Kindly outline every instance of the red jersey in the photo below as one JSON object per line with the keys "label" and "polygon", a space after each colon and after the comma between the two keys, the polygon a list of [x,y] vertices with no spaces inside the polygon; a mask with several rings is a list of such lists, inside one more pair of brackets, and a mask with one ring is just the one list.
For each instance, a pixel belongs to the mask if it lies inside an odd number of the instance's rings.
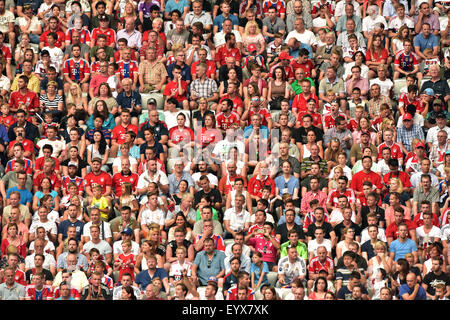
{"label": "red jersey", "polygon": [[[111,277],[107,276],[108,275],[103,275],[102,280],[101,278],[101,283],[105,285],[111,290],[114,288],[114,282]],[[106,263],[107,270],[111,269],[111,267],[107,264]],[[92,284],[91,278],[89,278],[89,284]]]}
{"label": "red jersey", "polygon": [[334,261],[330,257],[326,257],[326,259],[323,263],[319,261],[319,257],[314,257],[310,262],[308,266],[308,269],[309,273],[313,273],[316,274],[320,271],[322,270],[326,270],[329,274],[334,270]]}
{"label": "red jersey", "polygon": [[139,178],[138,174],[132,172],[131,171],[129,175],[123,175],[122,172],[117,172],[112,178],[112,186],[114,193],[116,197],[120,197],[122,194],[122,190],[121,185],[126,182],[130,183],[132,186],[133,193],[136,189],[137,183]]}
{"label": "red jersey", "polygon": [[274,7],[276,8],[277,16],[280,17],[281,13],[287,14],[286,13],[286,5],[284,1],[282,0],[278,0],[275,2],[270,1],[272,0],[265,0],[263,4],[263,10],[264,14],[267,14],[269,9],[272,7]]}
{"label": "red jersey", "polygon": [[347,121],[347,117],[344,113],[340,113],[335,117],[330,113],[328,114],[327,114],[322,118],[324,119],[323,121],[324,129],[330,129],[334,127],[335,127],[335,119],[339,116],[344,117]]}
{"label": "red jersey", "polygon": [[73,179],[68,176],[66,176],[62,178],[62,189],[69,193],[68,188],[69,183],[75,183],[78,187],[78,191],[84,191],[83,178],[77,176],[74,178]]}
{"label": "red jersey", "polygon": [[225,131],[233,125],[231,124],[237,124],[239,127],[240,123],[240,117],[237,113],[232,111],[232,112],[227,116],[222,112],[216,115],[216,123],[217,127]]}
{"label": "red jersey", "polygon": [[46,173],[42,172],[40,174],[36,176],[33,180],[33,186],[40,188],[42,180],[45,177],[50,179],[51,183],[51,189],[53,189],[53,190],[61,187],[61,182],[60,177],[53,173],[49,176],[44,174]]}
{"label": "red jersey", "polygon": [[[305,216],[303,223],[303,229],[305,233],[307,232],[309,225],[315,223],[316,221],[316,219],[313,212],[308,212]],[[323,221],[328,222],[328,213],[325,211]],[[325,209],[326,211],[326,208],[324,208]]]}
{"label": "red jersey", "polygon": [[[24,149],[24,151],[28,151],[31,152],[32,155],[34,151],[34,144],[31,140],[27,139],[23,139],[22,143],[21,143]],[[14,147],[14,145],[19,141],[15,140],[10,142],[9,142],[8,146],[8,150],[9,150]]]}
{"label": "red jersey", "polygon": [[76,82],[81,81],[91,73],[89,72],[91,72],[89,63],[84,59],[80,57],[77,61],[74,57],[69,59],[64,62],[64,74],[69,76],[71,80]]}
{"label": "red jersey", "polygon": [[[80,43],[82,43],[86,44],[91,41],[91,35],[89,30],[83,28],[80,32],[79,30],[78,32],[80,36]],[[78,31],[74,28],[68,30],[65,37],[65,41],[69,41],[71,45],[74,31]]]}
{"label": "red jersey", "polygon": [[197,141],[202,143],[202,148],[203,148],[211,144],[219,141],[222,140],[222,136],[220,132],[217,128],[209,129],[204,128],[206,127],[202,127],[200,131],[200,133],[197,137]]}
{"label": "red jersey", "polygon": [[262,190],[264,186],[269,185],[271,188],[271,195],[275,195],[275,183],[273,179],[268,176],[267,176],[265,180],[260,180],[258,176],[253,176],[248,182],[247,190],[250,194],[255,196],[262,197]]}
{"label": "red jersey", "polygon": [[[118,50],[114,53],[114,57],[115,61],[120,61],[120,50]],[[136,54],[134,50],[131,50],[131,57],[130,57],[132,61],[137,61],[137,59]],[[141,48],[141,54],[144,58],[145,54],[145,50],[143,53]],[[144,48],[143,46],[142,48]]]}
{"label": "red jersey", "polygon": [[[423,218],[423,212],[416,214],[413,220],[417,227],[420,227],[424,225]],[[437,215],[435,214],[433,214],[432,217],[433,225],[439,228],[439,219]]]}
{"label": "red jersey", "polygon": [[94,42],[94,45],[96,45],[96,41],[99,34],[103,34],[106,35],[107,40],[106,41],[106,45],[109,46],[116,43],[116,33],[113,29],[109,28],[108,27],[106,31],[103,32],[98,26],[98,28],[94,28],[92,31],[91,38]]}
{"label": "red jersey", "polygon": [[[223,238],[219,235],[214,235],[210,237],[214,240],[216,250],[225,251],[225,247]],[[202,234],[199,234],[195,236],[194,243],[195,244],[202,238]],[[204,249],[203,247],[201,251],[205,250]]]}
{"label": "red jersey", "polygon": [[[74,288],[71,288],[70,291],[70,296],[74,298],[76,300],[80,300],[81,298],[81,292]],[[58,299],[61,295],[59,286],[54,289],[53,298],[54,300]]]}
{"label": "red jersey", "polygon": [[410,54],[406,55],[404,51],[404,49],[402,49],[395,55],[394,64],[400,67],[402,70],[407,71],[413,71],[414,67],[419,64],[416,54],[412,52]]}
{"label": "red jersey", "polygon": [[[132,278],[133,281],[134,279],[134,265],[136,264],[136,260],[135,256],[131,253],[127,255],[123,253],[118,256],[117,262],[121,262],[121,264],[119,272],[119,282],[121,281],[123,274],[127,273],[131,274]],[[133,265],[132,267],[128,266],[129,262]]]}
{"label": "red jersey", "polygon": [[185,126],[184,128],[180,130],[177,125],[176,127],[172,127],[169,131],[169,137],[170,141],[174,144],[180,144],[178,143],[182,142],[185,144],[194,141],[195,139],[193,130],[190,128]]}
{"label": "red jersey", "polygon": [[112,179],[110,175],[104,171],[101,171],[100,174],[96,175],[92,172],[86,175],[84,182],[85,187],[89,186],[92,189],[96,185],[101,185],[102,187],[102,194],[104,194],[106,190],[106,186],[112,186]]}
{"label": "red jersey", "polygon": [[392,178],[397,178],[401,181],[404,188],[411,188],[412,186],[411,182],[410,181],[410,177],[408,174],[403,171],[399,171],[398,174],[393,174],[392,172],[386,173],[383,177],[383,182],[385,185],[389,185]]}
{"label": "red jersey", "polygon": [[26,107],[30,115],[35,115],[36,111],[40,106],[39,98],[35,92],[28,89],[26,89],[26,93],[24,95],[19,91],[15,91],[11,93],[10,98],[9,104],[10,108],[14,109],[18,108],[20,104],[24,104]]}
{"label": "red jersey", "polygon": [[216,52],[215,56],[215,60],[217,63],[218,61],[221,66],[226,64],[226,58],[229,57],[234,57],[237,61],[241,61],[242,57],[242,56],[239,49],[235,47],[235,48],[228,49],[226,46],[221,46]]}
{"label": "red jersey", "polygon": [[326,5],[328,8],[330,15],[333,16],[334,14],[334,9],[333,9],[331,4],[329,3],[323,4],[319,1],[313,6],[312,10],[312,14],[318,14],[321,7]]}
{"label": "red jersey", "polygon": [[[16,283],[18,283],[26,287],[27,285],[26,281],[26,277],[25,272],[24,272],[18,268],[16,268],[15,273],[14,279]],[[5,282],[5,278],[3,278],[2,281],[2,283]]]}
{"label": "red jersey", "polygon": [[112,139],[116,140],[116,141],[119,145],[125,143],[125,140],[126,132],[131,131],[135,132],[137,135],[138,129],[138,127],[132,124],[130,124],[126,127],[123,127],[122,123],[121,125],[115,126],[112,131]]}
{"label": "red jersey", "polygon": [[441,227],[442,227],[449,223],[449,216],[450,208],[447,208],[445,212],[443,214],[441,220]]}
{"label": "red jersey", "polygon": [[[386,229],[386,236],[387,238],[392,237],[394,241],[395,240],[398,238],[398,227],[396,223],[394,222],[392,222]],[[408,230],[416,229],[417,227],[416,223],[410,220],[404,219],[402,222],[408,225]],[[407,237],[410,238],[409,231]]]}
{"label": "red jersey", "polygon": [[[35,164],[34,166],[36,171],[42,171],[45,159],[43,155],[42,157],[40,157],[35,160]],[[60,169],[60,163],[58,158],[54,157],[49,157],[55,161],[55,168],[54,166],[55,171],[59,171]]]}
{"label": "red jersey", "polygon": [[328,196],[327,203],[329,203],[333,205],[335,208],[338,204],[338,200],[339,196],[344,195],[348,198],[349,205],[350,204],[357,202],[356,201],[354,190],[347,188],[344,193],[341,193],[337,190],[339,189],[334,189],[330,192]]}
{"label": "red jersey", "polygon": [[297,121],[300,122],[300,126],[303,126],[303,116],[306,114],[308,114],[312,116],[313,120],[313,126],[317,127],[323,124],[323,122],[322,115],[318,113],[313,113],[306,111],[302,111],[298,113],[298,117]]}
{"label": "red jersey", "polygon": [[[206,66],[207,68],[206,73],[207,77],[211,78],[216,72],[216,67],[214,61],[210,60],[207,60],[206,62]],[[196,68],[200,62],[201,61],[195,61],[191,66],[191,75],[197,74],[196,73]]]}
{"label": "red jersey", "polygon": [[52,287],[49,285],[43,285],[43,287],[40,291],[36,290],[34,283],[26,286],[25,293],[25,297],[26,299],[37,300],[50,300],[53,298],[53,294]]}
{"label": "red jersey", "polygon": [[394,159],[402,159],[403,157],[403,153],[399,145],[396,143],[394,142],[391,147],[387,145],[385,141],[378,146],[378,159],[381,160],[382,158],[382,152],[383,148],[388,147],[391,151],[391,157]]}
{"label": "red jersey", "polygon": [[184,92],[184,94],[183,95],[179,95],[178,90],[178,82],[174,81],[169,81],[165,87],[163,94],[165,96],[169,96],[174,92],[176,92],[174,96],[173,97],[179,102],[181,102],[187,99],[186,95],[188,88],[187,82],[183,80],[181,80],[181,86]]}
{"label": "red jersey", "polygon": [[227,175],[222,177],[219,182],[218,189],[221,193],[226,195],[234,189],[234,181],[238,178],[239,178],[243,179],[244,185],[244,189],[247,186],[246,177],[245,177],[238,175],[233,176],[235,177],[230,177],[230,175],[228,173]]}
{"label": "red jersey", "polygon": [[239,107],[243,107],[243,103],[242,99],[239,96],[235,95],[237,96],[233,99],[230,98],[229,94],[224,94],[221,99],[219,101],[219,105],[224,99],[228,99],[232,100],[233,104],[233,106],[232,111],[237,113],[237,111]]}
{"label": "red jersey", "polygon": [[128,62],[122,60],[118,62],[117,61],[118,67],[118,71],[117,69],[116,74],[120,74],[120,80],[122,80],[125,78],[132,78],[133,80],[134,75],[138,73],[138,65],[136,61],[132,60]]}
{"label": "red jersey", "polygon": [[347,129],[353,132],[354,130],[355,132],[358,128],[358,121],[356,119],[352,118],[352,120],[351,118],[347,124]]}
{"label": "red jersey", "polygon": [[[29,175],[33,175],[33,164],[31,160],[26,158],[21,159],[25,162],[25,164],[24,171]],[[16,160],[15,158],[10,160],[9,160],[7,164],[5,169],[5,173],[10,172],[8,171],[13,171],[14,165]]]}
{"label": "red jersey", "polygon": [[388,56],[389,55],[387,50],[384,48],[383,48],[381,53],[379,54],[375,51],[370,50],[370,49],[366,51],[366,61],[368,61],[379,62],[383,60],[387,60]]}
{"label": "red jersey", "polygon": [[[226,300],[237,300],[238,294],[238,290],[237,286],[234,286],[228,290],[226,294]],[[254,300],[254,291],[250,288],[248,288],[247,291],[247,296],[246,300]]]}
{"label": "red jersey", "polygon": [[368,172],[370,173],[365,173],[364,171],[360,171],[354,175],[351,181],[351,188],[356,191],[358,192],[362,192],[362,186],[363,182],[368,181],[372,182],[372,183],[376,188],[381,189],[382,189],[381,179],[380,175],[372,171]]}
{"label": "red jersey", "polygon": [[[63,43],[65,40],[65,35],[61,30],[57,30],[59,31],[56,31],[57,37],[55,44],[56,47],[61,48]],[[44,47],[46,47],[49,45],[48,42],[47,38],[48,34],[52,32],[53,31],[48,30],[44,32],[43,32],[40,37],[40,42],[44,42]]]}
{"label": "red jersey", "polygon": [[1,49],[2,53],[3,51],[3,56],[4,56],[6,60],[10,60],[12,59],[12,55],[11,50],[9,47],[3,44],[0,49]]}
{"label": "red jersey", "polygon": [[[416,96],[415,99],[411,100],[409,99],[407,93],[400,98],[399,105],[401,109],[405,111],[407,106],[410,104],[413,104],[416,108],[416,112],[419,113],[423,112],[424,108],[421,102],[419,97]],[[401,102],[403,105],[400,106]]]}
{"label": "red jersey", "polygon": [[300,93],[294,97],[292,105],[292,111],[295,112],[294,109],[298,111],[296,112],[305,111],[306,113],[307,109],[307,106],[306,108],[307,102],[308,99],[313,98],[315,101],[316,99],[316,106],[320,105],[319,104],[319,100],[317,96],[315,94],[311,93],[305,98],[303,93]]}
{"label": "red jersey", "polygon": [[275,75],[274,72],[275,68],[279,67],[284,68],[284,69],[286,76],[287,79],[294,79],[295,74],[295,70],[292,65],[288,64],[288,65],[283,67],[281,64],[281,62],[279,62],[271,67],[269,72],[271,78],[275,79]]}
{"label": "red jersey", "polygon": [[309,58],[305,63],[301,64],[294,60],[291,61],[291,64],[293,68],[294,72],[299,68],[301,68],[304,70],[306,79],[311,77],[312,70],[314,69],[314,65],[312,61]]}
{"label": "red jersey", "polygon": [[100,61],[94,61],[93,63],[92,61],[91,68],[91,72],[94,73],[99,73],[100,71]]}
{"label": "red jersey", "polygon": [[0,118],[0,124],[3,124],[7,129],[13,124],[17,121],[14,115],[10,114],[6,115],[1,115]]}
{"label": "red jersey", "polygon": [[250,120],[253,114],[259,114],[261,117],[261,125],[268,127],[268,119],[270,119],[272,118],[270,113],[267,109],[263,108],[260,108],[256,113],[254,109],[255,108],[250,108],[248,115],[248,125],[251,125],[251,120]]}

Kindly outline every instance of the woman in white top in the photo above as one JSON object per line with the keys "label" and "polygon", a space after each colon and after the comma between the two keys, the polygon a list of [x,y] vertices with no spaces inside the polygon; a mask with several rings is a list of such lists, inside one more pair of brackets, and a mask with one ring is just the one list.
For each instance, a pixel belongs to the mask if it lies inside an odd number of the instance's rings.
{"label": "woman in white top", "polygon": [[137,162],[135,158],[131,157],[129,153],[130,149],[128,143],[125,143],[120,146],[120,149],[121,155],[115,158],[113,162],[113,174],[117,173],[122,171],[122,160],[128,159],[130,163],[130,170],[133,172],[137,172]]}
{"label": "woman in white top", "polygon": [[106,171],[106,172],[110,171],[107,165],[110,151],[109,147],[107,144],[103,134],[101,130],[95,130],[93,134],[93,143],[87,146],[86,151],[87,149],[87,159],[88,165],[87,169],[88,173],[92,170],[92,159],[97,158],[103,159],[101,165],[102,165],[101,170]]}
{"label": "woman in white top", "polygon": [[307,133],[307,142],[306,144],[302,144],[300,150],[300,159],[304,159],[311,156],[310,147],[316,144],[319,148],[319,155],[322,159],[324,157],[322,145],[317,143],[317,137],[315,133],[311,128]]}
{"label": "woman in white top", "polygon": [[242,179],[240,178],[236,178],[234,182],[234,187],[227,196],[226,199],[226,210],[235,206],[235,201],[236,195],[243,195],[245,199],[244,209],[246,206],[246,210],[251,213],[252,211],[252,199],[250,195],[244,188],[244,184]]}
{"label": "woman in white top", "polygon": [[371,258],[368,262],[368,272],[369,278],[376,277],[378,268],[382,268],[389,274],[392,269],[394,261],[387,253],[387,248],[385,243],[381,241],[377,241],[374,246],[375,256]]}
{"label": "woman in white top", "polygon": [[342,234],[344,238],[344,239],[337,244],[336,249],[336,257],[338,260],[341,256],[342,258],[343,253],[350,250],[349,248],[350,244],[354,242],[355,240],[355,232],[354,228],[350,227],[346,227],[345,229],[344,227]]}

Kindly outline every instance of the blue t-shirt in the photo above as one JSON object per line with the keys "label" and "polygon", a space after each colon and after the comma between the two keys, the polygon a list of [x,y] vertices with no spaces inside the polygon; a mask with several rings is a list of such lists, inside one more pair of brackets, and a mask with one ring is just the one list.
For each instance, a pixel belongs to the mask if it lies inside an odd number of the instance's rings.
{"label": "blue t-shirt", "polygon": [[217,26],[218,28],[218,32],[221,32],[222,30],[222,26],[225,19],[230,19],[232,22],[233,26],[238,25],[239,25],[239,21],[237,17],[233,14],[230,14],[228,18],[225,18],[222,14],[217,16],[216,17],[213,22],[214,26]]}
{"label": "blue t-shirt", "polygon": [[255,284],[254,282],[255,286],[259,281],[261,273],[263,272],[265,273],[262,281],[261,284],[268,284],[267,273],[268,275],[269,271],[268,265],[267,263],[263,261],[262,267],[262,271],[261,272],[261,268],[256,265],[256,264],[252,262],[251,264],[251,268],[250,272],[255,274],[255,280],[254,278]]}
{"label": "blue t-shirt", "polygon": [[[156,270],[153,276],[154,277],[150,277],[148,270],[141,271],[136,277],[135,279],[135,283],[141,286],[141,291],[145,291],[146,287],[150,284],[155,277],[159,277],[162,280],[168,277],[167,272],[162,268],[156,268]],[[162,291],[166,291],[163,285],[162,290]]]}
{"label": "blue t-shirt", "polygon": [[76,238],[79,242],[81,240],[81,236],[83,232],[84,223],[80,221],[77,219],[75,223],[73,223],[68,219],[66,219],[61,222],[58,227],[58,234],[62,234],[63,236],[63,242],[67,237],[67,231],[70,226],[75,226],[76,228]]}
{"label": "blue t-shirt", "polygon": [[287,189],[287,193],[291,194],[292,195],[294,194],[294,190],[295,188],[299,189],[299,179],[294,176],[289,177],[291,178],[286,182],[284,177],[285,176],[281,175],[276,178],[275,179],[275,186],[278,187],[280,197],[286,190],[284,189]]}
{"label": "blue t-shirt", "polygon": [[123,109],[129,109],[131,112],[134,103],[135,106],[142,106],[142,100],[141,96],[138,92],[134,91],[132,91],[131,95],[127,96],[123,90],[122,92],[118,94],[116,100],[119,106]]}
{"label": "blue t-shirt", "polygon": [[170,13],[175,10],[178,10],[182,15],[185,7],[189,7],[189,4],[187,0],[179,0],[178,3],[173,0],[168,0],[170,1],[166,2],[165,11]]}
{"label": "blue t-shirt", "polygon": [[[414,288],[410,288],[407,284],[403,284],[399,289],[399,291],[400,299],[403,300],[402,296],[406,293],[411,294],[414,290]],[[425,289],[421,286],[419,286],[419,289],[417,294],[414,300],[426,300],[426,293]]]}
{"label": "blue t-shirt", "polygon": [[20,194],[20,204],[25,205],[28,203],[32,203],[33,199],[33,194],[27,189],[20,190],[17,186],[16,186],[9,189],[8,189],[7,193],[6,198],[9,199],[11,192],[18,191]]}
{"label": "blue t-shirt", "polygon": [[428,38],[424,38],[423,33],[419,33],[421,34],[416,35],[414,39],[414,47],[418,46],[419,47],[421,52],[422,52],[427,48],[433,49],[434,47],[438,47],[439,43],[437,38],[434,34],[430,34]]}
{"label": "blue t-shirt", "polygon": [[394,261],[396,261],[401,258],[404,258],[405,255],[414,251],[417,251],[417,246],[414,240],[408,239],[403,243],[398,240],[400,239],[398,239],[391,242],[389,249],[390,252],[395,252]]}

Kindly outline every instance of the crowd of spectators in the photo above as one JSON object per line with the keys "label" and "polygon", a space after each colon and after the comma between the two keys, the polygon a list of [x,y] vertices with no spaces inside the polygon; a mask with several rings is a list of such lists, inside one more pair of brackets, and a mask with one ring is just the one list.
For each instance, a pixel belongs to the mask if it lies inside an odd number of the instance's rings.
{"label": "crowd of spectators", "polygon": [[192,0],[0,0],[0,191],[1,221],[0,300],[207,300],[448,300],[450,296],[450,112],[449,2],[444,0]]}

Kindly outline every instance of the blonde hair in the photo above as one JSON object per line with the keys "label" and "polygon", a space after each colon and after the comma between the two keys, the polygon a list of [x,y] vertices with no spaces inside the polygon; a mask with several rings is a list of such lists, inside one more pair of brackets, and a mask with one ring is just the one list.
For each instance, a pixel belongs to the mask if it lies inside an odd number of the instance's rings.
{"label": "blonde hair", "polygon": [[386,252],[387,248],[384,242],[380,241],[377,241],[374,246],[375,250],[377,247],[382,247]]}
{"label": "blonde hair", "polygon": [[391,185],[393,181],[396,181],[399,187],[397,187],[399,188],[395,191],[401,194],[403,191],[403,185],[400,179],[395,177],[394,177],[390,179]]}
{"label": "blonde hair", "polygon": [[390,128],[386,126],[391,125],[391,127],[394,123],[394,121],[388,118],[387,118],[385,119],[384,119],[380,125],[380,130],[383,131],[386,127],[388,128]]}
{"label": "blonde hair", "polygon": [[257,23],[255,22],[257,21],[248,21],[245,27],[244,31],[244,35],[247,36],[249,35],[249,30],[251,26],[255,26],[256,27],[256,31],[255,29],[256,34],[260,34],[261,32],[261,30],[259,28]]}
{"label": "blonde hair", "polygon": [[66,103],[75,103],[74,97],[71,92],[71,88],[74,87],[76,87],[77,93],[76,92],[77,97],[81,98],[82,97],[82,93],[80,85],[76,83],[72,83],[69,87],[69,90],[67,94],[67,98]]}

